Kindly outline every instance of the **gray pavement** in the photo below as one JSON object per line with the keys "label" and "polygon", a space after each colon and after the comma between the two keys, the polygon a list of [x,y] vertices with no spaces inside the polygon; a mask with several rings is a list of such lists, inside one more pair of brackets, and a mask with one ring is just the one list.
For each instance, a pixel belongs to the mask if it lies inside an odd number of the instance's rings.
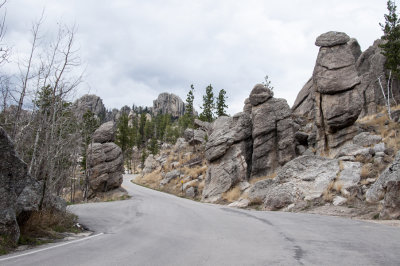
{"label": "gray pavement", "polygon": [[0,257],[0,265],[183,265],[368,265],[400,265],[400,228],[347,219],[295,213],[249,211],[230,208],[225,206],[206,204],[184,199],[138,186],[129,182],[132,176],[125,175],[123,185],[133,197],[128,200],[116,202],[94,203],[70,206],[69,209],[80,217],[80,222],[94,231],[93,236],[76,241],[45,245],[31,250]]}

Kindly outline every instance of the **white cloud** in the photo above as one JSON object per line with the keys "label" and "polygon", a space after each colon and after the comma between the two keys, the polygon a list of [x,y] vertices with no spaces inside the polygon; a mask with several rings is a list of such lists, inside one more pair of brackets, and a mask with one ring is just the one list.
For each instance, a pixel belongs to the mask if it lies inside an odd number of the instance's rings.
{"label": "white cloud", "polygon": [[134,103],[140,105],[150,105],[160,92],[166,91],[176,93],[185,101],[187,91],[192,83],[196,86],[196,107],[201,103],[201,96],[207,85],[211,83],[217,92],[222,88],[227,90],[229,110],[231,114],[242,110],[244,100],[255,84],[263,81],[264,76],[268,73],[274,87],[275,96],[285,98],[292,105],[298,92],[311,75],[318,50],[314,43],[316,36],[330,30],[343,31],[358,39],[364,50],[382,35],[378,23],[382,21],[386,6],[381,0],[341,0],[333,1],[289,0],[284,2],[255,0],[245,1],[137,1],[96,1],[92,0],[82,1],[75,0],[49,1],[16,0],[7,2],[7,23],[9,28],[7,41],[15,45],[15,49],[23,53],[30,38],[28,32],[31,21],[39,17],[44,6],[46,17],[46,28],[50,32],[56,28],[56,20],[70,24],[75,22],[78,26],[77,40],[83,60],[87,66],[86,82],[82,84],[80,91],[84,93],[89,90],[103,98],[108,108],[119,107]]}

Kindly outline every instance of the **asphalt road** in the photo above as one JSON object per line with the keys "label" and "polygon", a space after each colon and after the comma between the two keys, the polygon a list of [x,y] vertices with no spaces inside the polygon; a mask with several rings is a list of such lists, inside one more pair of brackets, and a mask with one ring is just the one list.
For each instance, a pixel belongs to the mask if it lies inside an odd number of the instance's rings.
{"label": "asphalt road", "polygon": [[302,265],[400,265],[400,228],[340,218],[291,213],[250,211],[236,209],[223,206],[199,203],[141,187],[130,183],[130,176],[125,176],[123,185],[133,197],[129,200],[116,202],[94,203],[70,206],[70,210],[80,216],[80,221],[94,231],[93,236],[76,241],[45,245],[35,249],[0,257],[0,265],[124,265]]}

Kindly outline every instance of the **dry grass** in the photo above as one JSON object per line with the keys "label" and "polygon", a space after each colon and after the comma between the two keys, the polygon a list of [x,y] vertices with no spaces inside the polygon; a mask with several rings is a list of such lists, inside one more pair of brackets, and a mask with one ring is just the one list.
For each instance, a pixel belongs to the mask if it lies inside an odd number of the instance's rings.
{"label": "dry grass", "polygon": [[33,212],[22,226],[20,226],[21,234],[20,241],[19,239],[20,244],[41,244],[36,242],[30,243],[28,242],[33,241],[37,238],[41,238],[45,237],[53,239],[57,239],[63,236],[59,233],[68,232],[76,232],[82,231],[75,226],[77,220],[77,216],[67,212],[61,212],[55,211],[43,210],[39,211]]}
{"label": "dry grass", "polygon": [[136,181],[141,184],[147,186],[154,187],[158,187],[161,180],[162,180],[162,176],[161,175],[160,170],[157,170],[145,175],[141,178],[138,178]]}
{"label": "dry grass", "polygon": [[[360,125],[370,128],[374,129],[375,133],[380,135],[388,148],[392,148],[396,151],[400,150],[400,124],[394,121],[391,121],[388,116],[387,111],[385,107],[380,107],[380,113],[373,115],[366,116],[362,118],[357,121]],[[391,108],[392,111],[400,109],[400,105]]]}
{"label": "dry grass", "polygon": [[323,192],[322,197],[324,201],[328,202],[332,202],[333,200],[334,193],[333,192],[334,181],[332,181]]}
{"label": "dry grass", "polygon": [[373,160],[372,156],[366,156],[359,154],[357,156],[356,154],[355,161],[358,162],[365,164],[373,162]]}
{"label": "dry grass", "polygon": [[227,191],[228,192],[223,193],[222,198],[231,203],[237,200],[238,200],[241,194],[240,187],[238,186],[236,186]]}
{"label": "dry grass", "polygon": [[249,183],[253,185],[259,181],[265,180],[268,179],[272,179],[276,177],[278,175],[275,172],[266,176],[263,176],[251,179],[249,182]]}
{"label": "dry grass", "polygon": [[323,200],[327,202],[331,202],[333,201],[333,197],[341,191],[343,187],[343,183],[339,181],[335,181],[335,180],[330,182],[323,192],[322,195]]}
{"label": "dry grass", "polygon": [[[374,178],[378,176],[379,172],[379,167],[377,167],[370,163],[367,163],[362,166],[360,175],[361,179]],[[382,165],[381,163],[380,165]]]}
{"label": "dry grass", "polygon": [[185,174],[186,175],[190,176],[192,179],[195,178],[200,177],[198,176],[203,175],[204,178],[207,170],[207,166],[205,165],[197,165],[199,166],[191,167],[192,168],[186,167],[182,168],[182,169]]}

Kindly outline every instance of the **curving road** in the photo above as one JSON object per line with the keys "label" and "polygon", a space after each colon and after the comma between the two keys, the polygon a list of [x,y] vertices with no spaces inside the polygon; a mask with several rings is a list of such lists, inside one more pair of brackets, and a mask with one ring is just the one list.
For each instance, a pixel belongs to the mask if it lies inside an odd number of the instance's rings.
{"label": "curving road", "polygon": [[393,227],[340,218],[291,213],[250,211],[235,209],[223,206],[200,203],[151,190],[130,183],[131,176],[125,175],[123,185],[133,197],[129,200],[116,202],[94,203],[70,206],[70,210],[80,216],[80,222],[95,231],[93,236],[75,241],[47,245],[31,250],[0,257],[0,265],[178,265],[339,265],[400,265],[400,228]]}

